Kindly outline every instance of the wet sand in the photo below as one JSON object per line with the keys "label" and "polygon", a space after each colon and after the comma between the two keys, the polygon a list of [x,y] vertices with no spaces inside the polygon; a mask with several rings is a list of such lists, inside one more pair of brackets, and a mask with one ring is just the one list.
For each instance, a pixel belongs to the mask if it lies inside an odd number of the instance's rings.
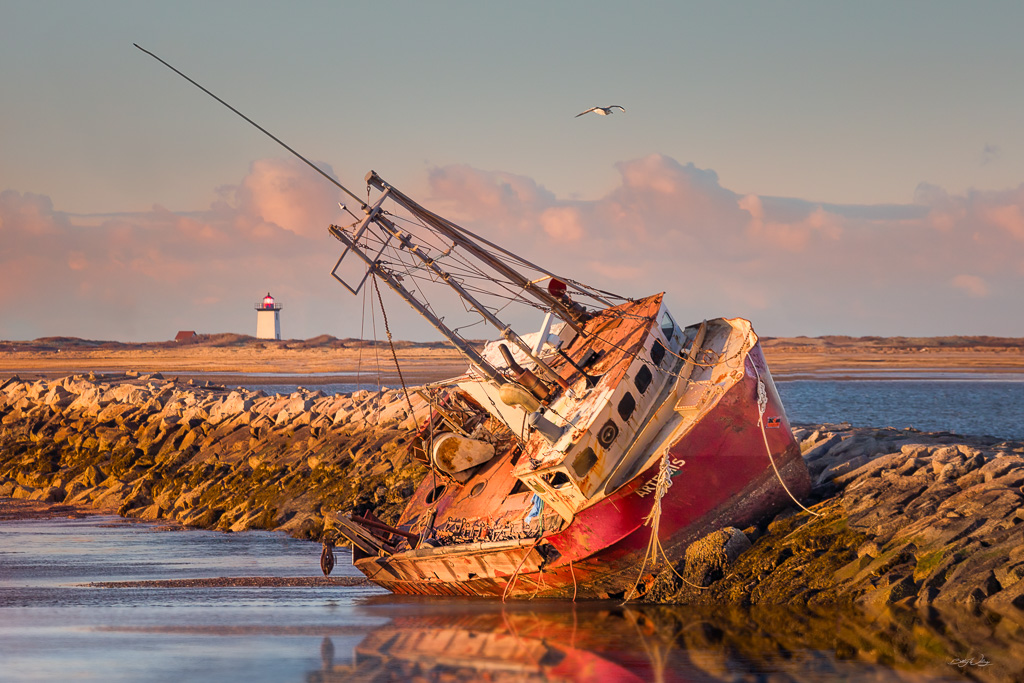
{"label": "wet sand", "polygon": [[266,588],[352,586],[370,586],[368,579],[356,577],[281,577],[252,576],[250,577],[225,577],[167,580],[129,581],[91,582],[87,585],[92,588],[166,588],[171,589],[190,588],[220,588],[231,587]]}
{"label": "wet sand", "polygon": [[68,519],[80,519],[87,516],[103,514],[103,512],[94,508],[60,503],[48,503],[44,502],[0,497],[0,521],[67,518]]}

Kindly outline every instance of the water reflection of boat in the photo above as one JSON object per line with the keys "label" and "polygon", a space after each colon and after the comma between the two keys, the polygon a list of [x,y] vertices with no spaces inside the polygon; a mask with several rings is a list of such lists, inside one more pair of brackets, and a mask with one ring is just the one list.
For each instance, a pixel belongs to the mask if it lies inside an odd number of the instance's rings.
{"label": "water reflection of boat", "polygon": [[646,680],[620,665],[593,652],[575,647],[560,638],[542,637],[510,631],[500,632],[489,629],[494,623],[468,624],[466,628],[447,627],[425,628],[419,622],[404,627],[398,623],[392,629],[376,631],[356,648],[356,658],[365,667],[379,667],[412,675],[426,670],[451,672],[464,671],[468,680],[479,680],[481,673],[487,672],[489,680],[548,681],[570,681],[583,680],[606,681],[641,681]]}
{"label": "water reflection of boat", "polygon": [[[501,681],[652,681],[651,663],[635,650],[636,632],[629,626],[626,633],[616,633],[619,640],[609,639],[599,630],[578,627],[574,613],[526,612],[501,612],[452,616],[451,614],[417,615],[398,617],[367,635],[355,648],[351,662],[341,664],[324,660],[324,670],[307,675],[307,681],[318,683],[392,680]],[[608,613],[600,612],[597,617],[604,618]]]}
{"label": "water reflection of boat", "polygon": [[973,679],[987,682],[1021,680],[1024,639],[1005,624],[962,612],[924,615],[906,610],[868,618],[853,611],[830,608],[743,608],[734,606],[714,609],[679,606],[608,607],[608,603],[580,602],[567,609],[552,603],[508,604],[449,602],[395,604],[380,600],[368,608],[373,615],[393,614],[391,620],[367,634],[350,653],[336,653],[329,637],[321,648],[323,668],[306,674],[307,683],[358,683],[362,681],[635,681],[874,680],[927,681]]}

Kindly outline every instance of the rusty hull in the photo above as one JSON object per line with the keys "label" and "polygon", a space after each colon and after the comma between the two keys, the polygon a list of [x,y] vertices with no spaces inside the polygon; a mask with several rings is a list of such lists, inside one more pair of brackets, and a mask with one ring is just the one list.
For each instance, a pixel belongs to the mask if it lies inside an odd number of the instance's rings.
{"label": "rusty hull", "polygon": [[[389,555],[356,559],[355,564],[375,584],[401,594],[579,598],[624,597],[637,583],[641,592],[648,577],[640,575],[652,531],[643,523],[653,507],[660,459],[655,457],[633,478],[610,495],[577,513],[569,525],[559,524],[560,520],[542,516],[545,527],[535,536],[411,549]],[[671,561],[677,562],[688,544],[715,529],[730,525],[743,528],[792,503],[773,470],[772,458],[792,495],[802,497],[810,491],[810,480],[758,343],[743,356],[743,377],[726,391],[709,411],[668,448],[672,484],[662,501],[659,539]],[[498,458],[481,474],[490,486],[511,490],[517,482],[511,473],[511,457]],[[492,519],[519,518],[529,505],[530,493],[506,495]],[[768,398],[763,436],[757,405],[758,376],[764,380]],[[446,508],[473,489],[472,479],[456,495],[439,501],[437,513],[440,520]],[[478,494],[481,513],[494,513],[494,498]],[[417,496],[433,490],[429,473]],[[402,518],[405,524],[417,522],[418,513]],[[655,568],[648,561],[645,576]],[[772,455],[766,452],[765,437]]]}

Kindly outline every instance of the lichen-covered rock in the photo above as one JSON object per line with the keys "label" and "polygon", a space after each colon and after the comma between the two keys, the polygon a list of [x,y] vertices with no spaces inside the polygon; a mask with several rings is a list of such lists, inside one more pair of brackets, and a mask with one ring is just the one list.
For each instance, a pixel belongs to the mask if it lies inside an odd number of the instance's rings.
{"label": "lichen-covered rock", "polygon": [[[896,606],[921,607],[981,608],[1014,611],[1019,620],[1024,620],[1024,448],[1024,442],[890,429],[856,429],[845,425],[837,428],[797,429],[810,469],[821,462],[811,498],[804,503],[812,512],[795,508],[764,522],[754,535],[758,540],[723,571],[714,562],[686,564],[688,584],[664,570],[647,598],[651,600],[713,605],[721,603],[835,605],[856,604],[873,615]],[[708,555],[698,547],[691,552],[700,557]]]}
{"label": "lichen-covered rock", "polygon": [[743,532],[733,527],[728,527],[713,532],[689,545],[684,556],[685,568],[683,577],[693,584],[704,587],[723,576],[728,568],[739,556],[743,551],[751,547],[751,543]]}
{"label": "lichen-covered rock", "polygon": [[[50,381],[25,382],[15,377],[0,383],[0,495],[91,505],[144,519],[168,519],[206,528],[277,528],[302,536],[322,534],[322,510],[347,508],[377,500],[380,517],[394,520],[425,470],[392,444],[425,416],[426,405],[415,397],[416,415],[409,417],[406,397],[398,392],[359,392],[354,396],[330,396],[302,389],[282,398],[244,390],[163,380],[159,377],[128,373],[116,376],[76,376]],[[382,486],[383,473],[395,477]]]}
{"label": "lichen-covered rock", "polygon": [[[325,511],[372,505],[383,521],[394,521],[427,469],[409,457],[401,444],[427,412],[423,402],[400,391],[368,392],[336,397],[302,390],[283,396],[125,375],[29,382],[14,378],[0,382],[0,496],[99,506],[129,516],[225,530],[275,529],[308,539],[322,536]],[[707,604],[859,605],[872,612],[897,606],[1024,610],[1024,443],[904,430],[857,428],[844,424],[795,428],[815,484],[805,510],[795,508],[746,531],[722,529],[692,545],[680,567],[664,570],[646,596],[650,600]]]}

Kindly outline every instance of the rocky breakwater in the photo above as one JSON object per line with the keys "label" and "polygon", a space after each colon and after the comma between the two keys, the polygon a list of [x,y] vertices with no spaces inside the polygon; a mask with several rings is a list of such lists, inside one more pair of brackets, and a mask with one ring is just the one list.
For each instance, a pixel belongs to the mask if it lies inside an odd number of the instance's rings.
{"label": "rocky breakwater", "polygon": [[[93,506],[127,516],[223,530],[274,529],[305,538],[321,538],[324,512],[371,505],[384,521],[394,522],[427,469],[409,457],[405,444],[427,407],[414,396],[412,416],[403,392],[391,391],[332,396],[304,390],[283,396],[129,374],[116,376],[78,376],[29,382],[13,378],[0,383],[0,496]],[[823,425],[794,429],[815,485],[806,511],[795,507],[755,528],[720,530],[691,545],[682,563],[642,582],[646,600],[714,605],[857,605],[876,614],[893,606],[986,608],[1024,616],[1024,442],[903,430]]]}
{"label": "rocky breakwater", "polygon": [[1024,442],[910,430],[854,428],[844,424],[795,429],[814,484],[808,512],[794,507],[759,528],[721,530],[690,546],[685,562],[673,572],[664,572],[648,596],[650,600],[715,604],[856,605],[871,614],[882,614],[894,606],[913,608],[985,609],[1014,615],[1020,629],[1024,621]]}
{"label": "rocky breakwater", "polygon": [[302,389],[286,396],[164,379],[161,375],[71,376],[58,380],[25,382],[16,377],[0,382],[0,496],[89,506],[147,520],[171,520],[191,526],[234,531],[250,529],[281,530],[302,538],[320,538],[324,511],[370,504],[383,519],[395,519],[424,473],[424,468],[408,456],[404,444],[427,407],[413,395],[412,410],[402,391],[364,392],[332,396]]}

